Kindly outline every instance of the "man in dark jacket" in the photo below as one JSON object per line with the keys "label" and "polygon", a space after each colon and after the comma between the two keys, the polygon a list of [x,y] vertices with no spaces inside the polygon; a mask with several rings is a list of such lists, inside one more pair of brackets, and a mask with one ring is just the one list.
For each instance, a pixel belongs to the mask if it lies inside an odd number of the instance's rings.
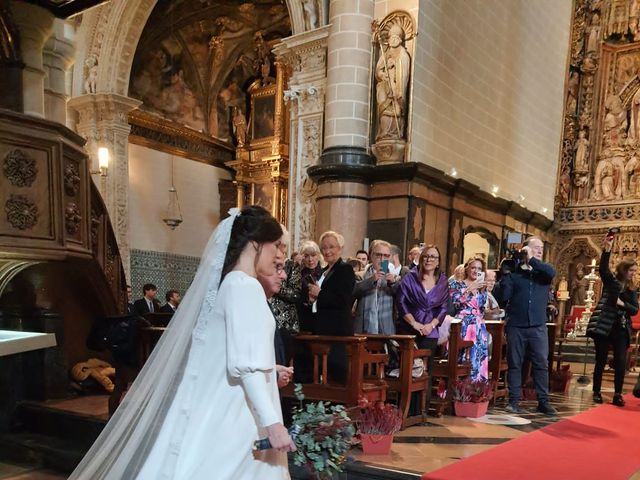
{"label": "man in dark jacket", "polygon": [[512,413],[525,413],[518,405],[521,398],[522,368],[527,350],[530,357],[534,383],[538,400],[537,411],[547,415],[557,415],[557,410],[548,403],[548,357],[547,308],[550,286],[555,275],[555,269],[550,265],[542,261],[544,245],[538,237],[530,237],[522,250],[523,259],[513,272],[504,274],[501,280],[494,291],[494,295],[501,304],[506,304],[507,327],[507,352],[508,370],[507,377],[509,388],[509,404],[506,410]]}

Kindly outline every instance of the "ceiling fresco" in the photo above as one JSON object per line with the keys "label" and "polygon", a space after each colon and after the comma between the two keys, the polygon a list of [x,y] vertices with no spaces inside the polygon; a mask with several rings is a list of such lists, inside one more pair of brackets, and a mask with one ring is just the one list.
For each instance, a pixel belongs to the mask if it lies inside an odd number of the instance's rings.
{"label": "ceiling fresco", "polygon": [[135,54],[128,94],[143,101],[143,110],[225,141],[231,142],[231,113],[234,106],[246,113],[246,90],[253,81],[263,75],[265,69],[271,69],[271,75],[275,75],[275,69],[268,54],[275,43],[291,34],[290,19],[284,2],[269,0],[252,2],[203,0],[159,0],[144,29]]}

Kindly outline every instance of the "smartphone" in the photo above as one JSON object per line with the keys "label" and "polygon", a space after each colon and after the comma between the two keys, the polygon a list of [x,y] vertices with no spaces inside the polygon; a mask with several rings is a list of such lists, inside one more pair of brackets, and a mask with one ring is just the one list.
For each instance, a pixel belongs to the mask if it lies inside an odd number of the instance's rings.
{"label": "smartphone", "polygon": [[306,283],[309,284],[315,284],[316,282],[312,275],[308,274],[305,278]]}
{"label": "smartphone", "polygon": [[611,227],[613,228],[609,228],[607,232],[607,239],[612,240],[615,236],[617,234],[620,232],[620,227]]}
{"label": "smartphone", "polygon": [[381,261],[381,271],[386,274],[390,273],[389,272],[389,260],[387,259]]}
{"label": "smartphone", "polygon": [[486,281],[485,280],[485,272],[482,271],[477,274],[477,281],[482,282]]}

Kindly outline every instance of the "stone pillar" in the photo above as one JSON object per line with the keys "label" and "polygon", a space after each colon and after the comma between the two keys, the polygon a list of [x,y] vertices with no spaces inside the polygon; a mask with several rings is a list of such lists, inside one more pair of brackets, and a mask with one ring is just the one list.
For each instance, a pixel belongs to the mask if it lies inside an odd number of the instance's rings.
{"label": "stone pillar", "polygon": [[329,27],[324,27],[283,39],[274,49],[276,56],[289,66],[291,73],[291,77],[284,95],[289,111],[290,124],[289,155],[290,160],[288,193],[289,197],[288,227],[291,237],[292,249],[297,249],[302,240],[317,239],[316,225],[316,183],[310,179],[307,172],[308,168],[318,164],[322,148],[325,88],[326,82],[326,50]]}
{"label": "stone pillar", "polygon": [[45,72],[43,66],[43,48],[53,29],[54,16],[49,11],[41,7],[18,1],[12,0],[9,5],[13,19],[19,31],[21,56],[24,66],[22,74],[23,96],[23,113],[38,117],[45,118],[44,84],[45,80]]}
{"label": "stone pillar", "polygon": [[0,2],[0,20],[2,27],[0,30],[0,44],[3,46],[0,49],[0,81],[0,107],[18,112],[23,112],[22,79],[22,72],[24,65],[21,59],[21,54],[19,46],[19,34],[8,4]]}
{"label": "stone pillar", "polygon": [[327,51],[327,74],[324,145],[319,165],[310,169],[309,174],[319,184],[317,210],[317,233],[330,228],[343,234],[345,238],[344,256],[353,255],[357,249],[361,248],[363,239],[366,235],[368,212],[368,174],[374,169],[374,160],[369,151],[370,117],[370,89],[372,46],[372,23],[374,16],[374,0],[335,0],[330,3],[329,17],[330,29]]}
{"label": "stone pillar", "polygon": [[56,19],[54,24],[53,33],[45,44],[43,55],[43,62],[46,73],[44,90],[45,112],[46,118],[63,124],[67,123],[66,105],[69,95],[67,78],[69,70],[73,63],[74,59],[75,46],[73,41],[72,34],[68,29],[73,28],[62,20]]}
{"label": "stone pillar", "polygon": [[[116,237],[126,276],[129,282],[130,274],[128,230],[128,208],[129,186],[128,161],[128,136],[130,132],[130,126],[128,122],[128,114],[142,103],[141,101],[116,94],[89,94],[74,98],[69,101],[69,106],[77,111],[79,115],[77,130],[87,141],[85,147],[89,155],[94,178],[106,205]],[[107,176],[98,181],[98,147],[109,147],[110,159]]]}

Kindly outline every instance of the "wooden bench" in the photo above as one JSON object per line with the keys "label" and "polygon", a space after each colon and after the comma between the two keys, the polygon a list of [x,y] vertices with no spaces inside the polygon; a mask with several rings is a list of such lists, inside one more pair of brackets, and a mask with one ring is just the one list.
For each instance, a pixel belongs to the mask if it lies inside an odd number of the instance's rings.
{"label": "wooden bench", "polygon": [[489,320],[484,322],[488,332],[492,338],[491,357],[489,363],[490,380],[494,381],[494,395],[490,405],[494,404],[496,399],[507,397],[508,393],[506,373],[508,369],[506,350],[505,322]]}
{"label": "wooden bench", "polygon": [[[366,348],[367,338],[362,336],[352,336],[342,337],[311,335],[298,335],[293,337],[294,343],[299,351],[304,350],[311,355],[312,377],[310,381],[302,384],[305,399],[320,401],[327,401],[356,407],[361,396],[371,401],[385,400],[388,386],[384,376],[384,367],[388,361],[388,355],[368,352]],[[343,347],[346,354],[346,378],[344,383],[333,382],[330,377],[329,366],[329,355],[332,347],[339,345]],[[294,384],[292,383],[280,390],[282,397],[294,397]],[[365,375],[365,371],[376,376]]]}
{"label": "wooden bench", "polygon": [[[403,415],[402,428],[425,422],[428,408],[429,391],[431,387],[431,377],[428,367],[432,352],[428,349],[417,349],[415,345],[415,335],[377,335],[367,334],[367,350],[371,353],[385,353],[385,345],[392,340],[398,343],[399,363],[399,374],[397,378],[386,376],[385,379],[388,385],[388,392],[395,392],[398,397],[398,406]],[[415,392],[419,392],[420,415],[410,415],[411,396]],[[413,367],[415,359],[421,359],[424,366],[423,374],[418,377],[413,377]]]}
{"label": "wooden bench", "polygon": [[473,341],[466,341],[461,338],[461,320],[455,320],[451,322],[449,337],[449,346],[446,357],[440,359],[434,358],[433,365],[434,366],[432,376],[434,379],[441,378],[445,380],[446,384],[446,394],[445,398],[440,398],[437,394],[431,396],[431,402],[437,414],[448,413],[452,413],[452,402],[453,396],[452,385],[454,381],[469,376],[471,371],[471,364],[469,358],[469,348],[473,345]]}

